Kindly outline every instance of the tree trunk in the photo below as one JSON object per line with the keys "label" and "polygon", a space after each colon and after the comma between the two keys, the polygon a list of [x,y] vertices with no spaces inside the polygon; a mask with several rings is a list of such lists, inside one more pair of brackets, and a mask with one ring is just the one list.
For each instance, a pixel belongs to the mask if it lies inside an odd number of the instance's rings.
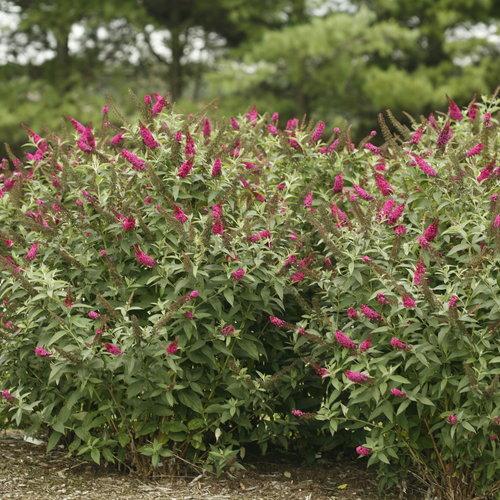
{"label": "tree trunk", "polygon": [[55,33],[56,41],[56,46],[55,75],[55,79],[54,83],[56,86],[66,90],[71,87],[70,76],[71,73],[70,68],[70,59],[68,41],[69,43],[69,30],[65,29],[62,29]]}
{"label": "tree trunk", "polygon": [[185,41],[181,40],[182,30],[177,27],[171,28],[171,36],[170,47],[172,55],[172,61],[170,65],[170,88],[173,102],[177,100],[181,97],[183,89],[183,69],[181,60],[184,54]]}

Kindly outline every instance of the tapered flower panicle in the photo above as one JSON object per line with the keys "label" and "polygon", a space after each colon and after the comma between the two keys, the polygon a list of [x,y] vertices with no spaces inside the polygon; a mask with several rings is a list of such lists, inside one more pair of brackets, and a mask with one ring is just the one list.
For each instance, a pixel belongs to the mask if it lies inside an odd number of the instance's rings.
{"label": "tapered flower panicle", "polygon": [[390,390],[391,394],[392,395],[399,398],[405,398],[407,395],[405,391],[397,388],[394,388]]}
{"label": "tapered flower panicle", "polygon": [[394,348],[400,350],[409,350],[410,346],[405,342],[396,337],[392,337],[390,341],[390,345]]}
{"label": "tapered flower panicle", "polygon": [[120,347],[115,344],[111,343],[105,343],[104,346],[105,350],[110,354],[115,356],[119,356],[123,354],[123,352]]}
{"label": "tapered flower panicle", "polygon": [[244,268],[238,268],[231,273],[232,278],[236,281],[239,281],[243,279],[246,274],[246,272]]}
{"label": "tapered flower panicle", "polygon": [[122,149],[121,154],[121,155],[127,162],[131,164],[132,168],[137,171],[141,171],[145,170],[146,166],[145,161],[141,159],[136,155],[132,152],[126,149]]}
{"label": "tapered flower panicle", "polygon": [[356,452],[359,456],[366,457],[371,455],[372,451],[370,448],[363,446],[359,445],[361,446],[357,446],[355,450]]}
{"label": "tapered flower panicle", "polygon": [[426,267],[423,261],[419,260],[416,265],[415,271],[413,277],[413,283],[417,286],[421,285],[426,273]]}
{"label": "tapered flower panicle", "polygon": [[467,151],[466,153],[466,157],[470,157],[478,155],[482,152],[484,148],[484,144],[480,143],[478,143]]}
{"label": "tapered flower panicle", "polygon": [[216,158],[213,163],[211,171],[211,175],[212,177],[216,177],[220,175],[222,170],[222,162],[220,158]]}
{"label": "tapered flower panicle", "polygon": [[193,168],[193,164],[190,160],[186,160],[186,161],[182,163],[178,170],[178,177],[181,178],[186,178],[189,174]]}
{"label": "tapered flower panicle", "polygon": [[344,372],[345,375],[348,380],[354,383],[360,384],[365,383],[371,380],[370,376],[364,373],[357,371],[348,370]]}
{"label": "tapered flower panicle", "polygon": [[462,120],[463,116],[461,111],[458,105],[452,99],[448,99],[449,103],[448,112],[449,117],[454,120],[458,121]]}
{"label": "tapered flower panicle", "polygon": [[138,263],[143,266],[148,268],[152,268],[156,266],[156,260],[152,257],[150,256],[140,249],[141,248],[137,245],[134,250],[135,250],[135,257]]}
{"label": "tapered flower panicle", "polygon": [[352,350],[357,349],[357,343],[355,342],[348,336],[343,332],[341,330],[337,330],[335,334],[336,341],[343,347],[347,349],[351,349]]}
{"label": "tapered flower panicle", "polygon": [[177,341],[174,340],[167,345],[166,349],[166,353],[170,355],[172,354],[176,354],[178,352],[179,348]]}
{"label": "tapered flower panicle", "polygon": [[377,186],[378,189],[383,196],[387,196],[391,195],[394,191],[393,187],[391,185],[385,178],[382,174],[375,174],[375,182]]}
{"label": "tapered flower panicle", "polygon": [[26,261],[33,261],[37,257],[40,245],[38,244],[40,243],[33,243],[30,247],[25,256]]}
{"label": "tapered flower panicle", "polygon": [[286,321],[282,320],[282,319],[275,316],[269,316],[269,321],[275,326],[279,328],[285,328],[287,325]]}
{"label": "tapered flower panicle", "polygon": [[450,125],[450,121],[446,122],[439,134],[437,140],[437,146],[440,148],[444,148],[447,144],[452,138],[453,136],[453,132]]}
{"label": "tapered flower panicle", "polygon": [[382,317],[378,312],[374,310],[370,307],[364,304],[360,305],[360,309],[363,315],[367,318],[374,321],[379,321],[383,318]]}
{"label": "tapered flower panicle", "polygon": [[335,193],[339,193],[342,192],[344,184],[344,179],[342,174],[339,174],[335,176],[333,184],[333,190]]}
{"label": "tapered flower panicle", "polygon": [[321,138],[324,132],[325,128],[325,124],[323,121],[319,121],[321,122],[318,122],[311,136],[311,141],[314,142],[318,142]]}
{"label": "tapered flower panicle", "polygon": [[144,144],[147,148],[151,149],[155,149],[159,147],[160,145],[156,140],[151,132],[147,127],[141,125],[140,130],[140,134]]}
{"label": "tapered flower panicle", "polygon": [[35,356],[40,357],[50,357],[51,355],[51,353],[42,346],[37,346],[36,348],[35,346],[34,352]]}

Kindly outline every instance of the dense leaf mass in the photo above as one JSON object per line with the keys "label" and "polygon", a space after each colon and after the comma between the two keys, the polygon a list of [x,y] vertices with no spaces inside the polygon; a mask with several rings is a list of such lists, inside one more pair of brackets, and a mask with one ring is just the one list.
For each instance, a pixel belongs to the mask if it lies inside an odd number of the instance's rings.
{"label": "dense leaf mass", "polygon": [[63,442],[71,452],[100,461],[127,463],[140,470],[186,461],[218,472],[236,463],[250,445],[289,447],[310,455],[343,444],[380,467],[382,486],[395,483],[412,471],[439,494],[492,492],[498,465],[498,363],[500,207],[498,188],[496,99],[487,99],[461,110],[452,101],[447,115],[430,116],[404,126],[391,115],[380,117],[382,141],[374,131],[356,146],[346,130],[279,119],[252,108],[245,116],[213,124],[207,116],[178,116],[161,95],[145,96],[139,124],[124,124],[116,110],[105,106],[102,124],[96,128],[69,118],[73,130],[64,136],[41,137],[30,129],[27,157],[2,161],[0,200],[1,396],[0,417],[4,422],[47,434],[49,449]]}

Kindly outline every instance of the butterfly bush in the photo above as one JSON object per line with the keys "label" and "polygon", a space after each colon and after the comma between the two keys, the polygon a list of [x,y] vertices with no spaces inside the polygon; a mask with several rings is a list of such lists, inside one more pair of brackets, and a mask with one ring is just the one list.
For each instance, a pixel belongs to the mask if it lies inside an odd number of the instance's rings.
{"label": "butterfly bush", "polygon": [[[145,472],[155,467],[191,462],[217,472],[245,454],[245,446],[253,444],[264,448],[279,439],[283,447],[296,428],[288,413],[297,403],[294,391],[278,393],[272,376],[297,358],[288,345],[290,332],[271,332],[268,317],[283,311],[288,279],[281,271],[285,248],[289,245],[288,228],[275,185],[268,185],[260,176],[261,160],[253,148],[261,117],[254,111],[233,130],[224,124],[176,115],[160,95],[146,97],[137,123],[112,122],[109,107],[106,120],[99,129],[69,117],[73,129],[64,137],[43,138],[30,132],[25,160],[3,160],[0,181],[0,338],[2,355],[0,361],[0,419],[46,437],[49,449],[63,443],[70,452],[101,462],[119,462]],[[237,142],[242,156],[231,154]],[[43,155],[32,153],[44,143]]]}
{"label": "butterfly bush", "polygon": [[237,463],[249,446],[289,448],[312,457],[340,445],[355,457],[379,468],[381,488],[399,484],[410,474],[443,499],[492,492],[498,465],[497,438],[500,413],[496,399],[498,379],[498,272],[500,241],[497,100],[473,101],[466,111],[451,103],[449,111],[403,125],[390,114],[380,120],[382,133],[372,132],[356,146],[346,130],[281,119],[252,107],[245,115],[218,123],[205,116],[178,116],[161,95],[146,95],[137,123],[126,124],[108,109],[100,128],[68,119],[73,128],[63,137],[29,134],[25,159],[2,160],[0,196],[0,341],[2,346],[0,419],[47,437],[49,449],[61,443],[74,453],[100,461],[125,463],[140,471],[187,462],[218,472]]}
{"label": "butterfly bush", "polygon": [[[455,105],[450,105],[450,112],[435,118],[435,128],[425,118],[406,127],[389,115],[389,123],[381,121],[385,142],[379,149],[365,146],[348,154],[333,154],[325,166],[318,165],[314,152],[305,152],[295,165],[297,190],[313,199],[314,213],[295,199],[294,224],[307,239],[300,252],[312,255],[305,281],[295,284],[302,313],[299,323],[307,329],[308,337],[296,338],[295,349],[304,360],[324,366],[329,372],[316,408],[307,407],[335,440],[344,430],[353,433],[352,451],[379,467],[381,488],[400,483],[405,476],[424,483],[439,498],[471,498],[477,494],[493,495],[499,466],[497,442],[500,409],[498,404],[500,300],[499,277],[500,235],[497,220],[500,212],[497,121],[488,126],[479,118],[486,113],[496,116],[499,101],[491,100],[477,105],[479,112],[470,119]],[[334,264],[329,269],[323,265],[325,255]],[[383,183],[376,167],[384,164]],[[491,174],[478,179],[486,167]]]}

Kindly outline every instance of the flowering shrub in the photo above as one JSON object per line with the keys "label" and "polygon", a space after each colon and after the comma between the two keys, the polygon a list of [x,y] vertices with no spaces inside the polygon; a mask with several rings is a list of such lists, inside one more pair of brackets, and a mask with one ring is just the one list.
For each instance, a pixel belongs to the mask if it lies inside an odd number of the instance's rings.
{"label": "flowering shrub", "polygon": [[354,451],[380,468],[381,487],[393,484],[408,474],[432,486],[434,493],[443,498],[471,498],[479,492],[494,494],[499,465],[497,445],[500,414],[498,405],[500,297],[499,290],[500,213],[497,123],[490,118],[498,109],[497,101],[482,105],[473,103],[464,113],[452,102],[448,115],[421,121],[412,131],[396,123],[397,135],[390,134],[382,120],[386,142],[382,148],[367,144],[350,154],[334,156],[330,170],[309,169],[305,174],[303,206],[296,211],[295,223],[308,237],[307,254],[317,256],[309,262],[304,280],[297,286],[304,312],[300,322],[308,336],[296,337],[295,351],[325,368],[325,394],[314,415],[335,436],[341,428],[365,432]]}
{"label": "flowering shrub", "polygon": [[[30,426],[32,432],[47,431],[49,449],[62,442],[70,451],[94,460],[127,463],[143,470],[177,458],[217,470],[243,456],[245,443],[254,442],[264,447],[276,437],[284,445],[297,426],[288,413],[295,405],[291,390],[280,399],[272,389],[271,376],[296,357],[286,346],[287,333],[270,335],[269,317],[282,308],[286,278],[280,271],[282,259],[272,243],[283,236],[272,230],[284,216],[276,210],[276,201],[266,204],[251,183],[256,176],[246,159],[256,161],[250,137],[247,146],[232,129],[211,131],[209,121],[177,116],[166,109],[162,96],[154,96],[144,107],[140,125],[128,127],[112,124],[106,108],[101,131],[69,118],[75,136],[43,138],[30,130],[31,147],[24,162],[11,157],[15,167],[12,173],[3,161],[0,219],[2,378],[6,378],[1,415],[20,426]],[[283,403],[284,412],[274,412]]]}
{"label": "flowering shrub", "polygon": [[498,406],[495,398],[498,379],[498,251],[500,247],[500,203],[495,189],[500,171],[496,162],[498,102],[472,103],[466,111],[451,105],[448,115],[432,116],[407,128],[389,115],[394,132],[381,120],[384,144],[375,146],[374,131],[356,147],[345,130],[333,129],[330,136],[323,121],[310,128],[293,119],[280,129],[278,115],[260,115],[255,108],[225,124],[212,124],[207,117],[177,116],[160,95],[146,96],[139,124],[126,125],[106,107],[100,129],[68,119],[75,132],[64,138],[40,136],[29,130],[30,150],[23,161],[11,156],[12,172],[4,161],[0,204],[1,326],[3,388],[0,415],[6,421],[48,433],[49,448],[63,442],[70,451],[100,461],[128,463],[139,469],[182,460],[218,471],[236,461],[249,443],[327,450],[342,442],[380,468],[381,486],[391,485],[410,472],[443,497],[491,490],[497,467]]}

